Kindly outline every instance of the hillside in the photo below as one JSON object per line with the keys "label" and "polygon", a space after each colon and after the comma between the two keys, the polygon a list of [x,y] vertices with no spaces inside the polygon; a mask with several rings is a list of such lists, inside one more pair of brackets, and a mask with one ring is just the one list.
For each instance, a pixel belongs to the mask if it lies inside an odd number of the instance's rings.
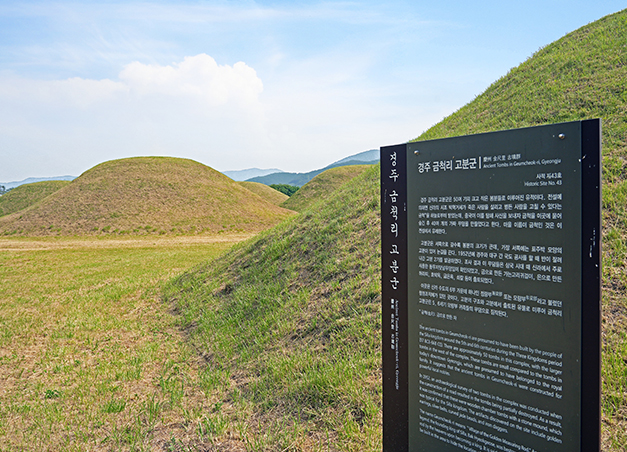
{"label": "hillside", "polygon": [[575,31],[540,50],[530,59],[512,70],[473,101],[422,134],[416,140],[421,140],[542,124],[600,117],[602,121],[603,171],[602,189],[603,229],[603,405],[604,450],[627,450],[627,313],[627,55],[625,40],[627,33],[627,10],[623,10]]}
{"label": "hillside", "polygon": [[243,181],[239,182],[239,184],[250,191],[256,194],[265,200],[275,205],[280,205],[284,202],[290,197],[266,185],[257,182]]}
{"label": "hillside", "polygon": [[53,181],[45,181],[20,185],[0,197],[0,217],[19,211],[35,204],[70,183],[69,181],[55,180]]}
{"label": "hillside", "polygon": [[627,32],[627,11],[621,11],[582,28],[547,46],[491,86],[479,97],[421,135],[420,140],[541,124],[600,117],[602,121],[603,169],[602,190],[603,248],[603,387],[604,443],[617,445],[615,450],[627,449],[627,302],[627,48],[624,43]]}
{"label": "hillside", "polygon": [[343,166],[330,169],[323,172],[316,176],[280,205],[285,208],[300,212],[319,201],[328,198],[329,195],[343,184],[362,173],[369,168],[369,165],[352,165],[350,166]]}
{"label": "hillside", "polygon": [[[346,450],[381,450],[380,439],[380,262],[379,181],[376,166],[346,184],[323,202],[232,251],[215,263],[203,265],[174,280],[165,291],[165,301],[176,304],[184,327],[207,364],[206,371],[214,392],[230,409],[223,414],[228,419],[253,418],[248,435],[269,440],[268,450],[328,448]],[[604,223],[603,290],[603,450],[627,450],[627,317],[625,260],[627,256],[627,160],[627,45],[627,12],[620,12],[577,30],[545,48],[492,85],[476,99],[420,136],[420,140],[601,116],[604,122],[603,215]]]}
{"label": "hillside", "polygon": [[219,259],[200,266],[171,282],[164,292],[164,300],[174,305],[192,342],[207,364],[206,379],[212,382],[210,397],[221,400],[228,409],[223,411],[229,425],[245,419],[249,426],[249,434],[267,438],[267,447],[258,450],[314,450],[313,444],[346,444],[346,450],[370,450],[380,445],[380,282],[378,166],[370,166],[367,171],[336,190],[325,202],[263,233]]}
{"label": "hillside", "polygon": [[140,157],[105,162],[87,171],[69,184],[37,204],[17,213],[0,218],[0,235],[53,235],[179,233],[258,231],[271,226],[293,213],[266,201],[215,170],[192,160],[161,157]]}
{"label": "hillside", "polygon": [[365,151],[346,157],[335,162],[328,167],[333,167],[353,162],[355,161],[366,162],[369,164],[374,164],[378,162],[380,158],[380,149],[370,149],[372,150]]}

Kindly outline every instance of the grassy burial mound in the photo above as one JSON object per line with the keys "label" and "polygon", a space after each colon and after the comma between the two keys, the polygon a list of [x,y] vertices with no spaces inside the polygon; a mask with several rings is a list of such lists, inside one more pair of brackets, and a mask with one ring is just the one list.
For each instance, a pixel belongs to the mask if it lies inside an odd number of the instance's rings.
{"label": "grassy burial mound", "polygon": [[196,268],[173,281],[165,290],[165,300],[175,305],[190,339],[207,364],[202,378],[206,383],[205,392],[221,407],[218,414],[233,428],[223,435],[242,439],[236,426],[247,425],[247,437],[257,450],[316,450],[317,445],[331,446],[344,444],[348,450],[380,450],[380,279],[378,167],[372,168],[343,186],[322,203],[264,233],[219,259]]}
{"label": "grassy burial mound", "polygon": [[266,201],[278,206],[289,198],[288,196],[264,184],[258,182],[242,181],[237,183],[264,199]]}
{"label": "grassy burial mound", "polygon": [[0,218],[0,234],[7,235],[17,234],[34,236],[51,235],[118,234],[226,232],[232,231],[249,232],[262,230],[275,224],[293,213],[266,201],[215,170],[192,160],[162,157],[140,157],[105,162],[87,171],[68,185],[35,205],[22,211]]}
{"label": "grassy burial mound", "polygon": [[418,139],[429,139],[542,124],[601,117],[603,122],[603,382],[604,450],[627,450],[627,175],[627,9],[581,28],[538,51],[535,55],[489,87],[482,95],[421,135]]}
{"label": "grassy burial mound", "polygon": [[[379,189],[377,169],[372,168],[339,189],[326,200],[224,256],[218,262],[201,266],[172,282],[166,292],[166,300],[177,305],[190,338],[206,360],[205,376],[207,387],[222,407],[221,416],[236,425],[253,420],[249,432],[257,431],[258,448],[279,449],[304,447],[319,440],[350,450],[380,450],[380,295]],[[603,450],[626,450],[627,444],[627,313],[625,260],[627,256],[627,116],[627,12],[621,12],[579,29],[542,50],[488,88],[485,93],[419,137],[428,139],[595,117],[604,118],[603,206],[604,212],[603,329]]]}
{"label": "grassy burial mound", "polygon": [[13,189],[0,197],[0,217],[22,210],[30,206],[35,204],[70,183],[69,181],[56,180],[54,181],[45,181],[21,185]]}
{"label": "grassy burial mound", "polygon": [[326,198],[343,184],[360,174],[370,167],[370,165],[356,165],[352,166],[344,166],[329,169],[316,176],[281,204],[282,207],[300,212],[308,208],[315,203]]}

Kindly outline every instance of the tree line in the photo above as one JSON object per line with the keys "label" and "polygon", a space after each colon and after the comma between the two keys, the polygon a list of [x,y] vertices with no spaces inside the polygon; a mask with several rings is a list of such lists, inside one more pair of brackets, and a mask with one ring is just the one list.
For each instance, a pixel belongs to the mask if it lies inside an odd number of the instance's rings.
{"label": "tree line", "polygon": [[286,184],[271,184],[270,187],[288,196],[292,196],[300,187]]}

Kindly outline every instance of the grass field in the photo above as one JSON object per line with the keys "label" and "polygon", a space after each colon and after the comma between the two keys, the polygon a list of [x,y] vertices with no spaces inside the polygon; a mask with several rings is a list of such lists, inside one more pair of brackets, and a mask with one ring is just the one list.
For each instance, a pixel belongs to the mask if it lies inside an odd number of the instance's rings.
{"label": "grass field", "polygon": [[177,319],[159,299],[161,283],[191,266],[216,256],[247,235],[219,235],[170,238],[150,237],[113,240],[72,238],[0,239],[0,402],[0,451],[30,450],[178,450],[188,439],[196,444],[210,443],[212,432],[224,433],[224,427],[211,416],[215,409],[203,392],[202,374],[198,373],[198,355],[184,339],[184,333],[175,325]]}

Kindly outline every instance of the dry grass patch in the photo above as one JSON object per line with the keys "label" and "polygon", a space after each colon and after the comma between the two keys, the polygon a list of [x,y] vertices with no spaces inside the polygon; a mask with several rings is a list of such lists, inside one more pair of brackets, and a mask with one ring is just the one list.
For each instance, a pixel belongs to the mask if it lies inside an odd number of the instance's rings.
{"label": "dry grass patch", "polygon": [[602,440],[603,450],[627,450],[627,304],[625,300],[623,286],[616,289],[605,287],[603,295],[603,321],[602,340],[603,358],[602,371],[603,375],[602,400],[603,413],[602,422]]}
{"label": "dry grass patch", "polygon": [[82,248],[86,249],[93,248],[101,249],[106,248],[116,249],[133,248],[161,248],[165,246],[185,246],[218,244],[222,243],[227,244],[237,243],[252,237],[253,233],[241,233],[237,234],[204,235],[188,236],[168,236],[152,238],[148,237],[138,237],[134,236],[112,239],[108,237],[58,237],[0,238],[0,251],[28,251]]}

